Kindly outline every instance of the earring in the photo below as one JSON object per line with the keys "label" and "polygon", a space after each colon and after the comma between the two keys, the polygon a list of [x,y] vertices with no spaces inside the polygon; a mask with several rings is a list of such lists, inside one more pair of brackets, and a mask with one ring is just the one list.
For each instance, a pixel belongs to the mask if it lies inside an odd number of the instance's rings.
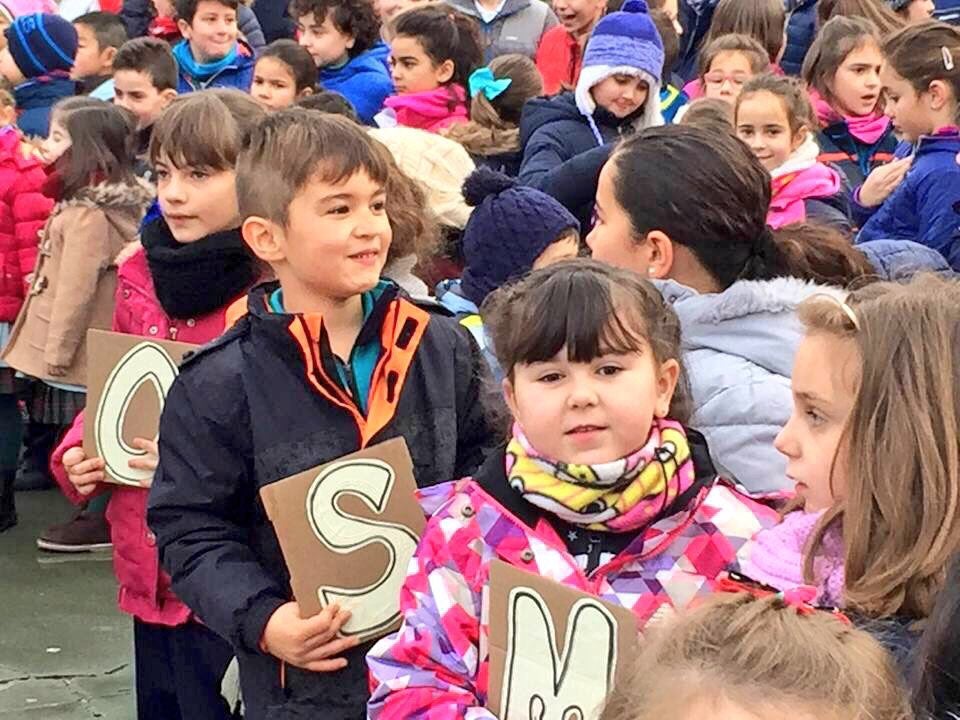
{"label": "earring", "polygon": [[648,271],[648,276],[652,277],[654,276],[656,272],[655,268],[649,266]]}

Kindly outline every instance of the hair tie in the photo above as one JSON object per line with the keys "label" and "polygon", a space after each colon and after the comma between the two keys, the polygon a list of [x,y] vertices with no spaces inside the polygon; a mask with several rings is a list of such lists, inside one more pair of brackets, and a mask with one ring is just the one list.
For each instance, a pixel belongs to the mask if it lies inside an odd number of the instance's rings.
{"label": "hair tie", "polygon": [[949,48],[945,46],[941,46],[941,54],[943,63],[946,70],[950,71],[954,70],[955,66],[954,59],[952,53]]}
{"label": "hair tie", "polygon": [[470,94],[471,98],[476,98],[481,92],[488,100],[492,101],[506,91],[512,83],[512,79],[508,78],[496,79],[492,71],[489,67],[481,67],[474,71],[470,76],[468,82]]}

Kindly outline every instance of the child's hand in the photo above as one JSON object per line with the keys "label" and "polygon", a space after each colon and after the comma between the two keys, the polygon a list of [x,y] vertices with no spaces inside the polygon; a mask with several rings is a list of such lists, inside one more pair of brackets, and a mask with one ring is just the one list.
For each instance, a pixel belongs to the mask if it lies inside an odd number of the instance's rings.
{"label": "child's hand", "polygon": [[46,366],[47,370],[47,375],[50,377],[62,377],[66,375],[68,367],[64,366],[51,365],[49,364]]}
{"label": "child's hand", "polygon": [[63,465],[72,484],[81,495],[90,495],[96,488],[97,484],[103,482],[105,478],[104,471],[105,464],[101,458],[87,458],[82,447],[74,447],[65,452],[62,459]]}
{"label": "child's hand", "polygon": [[899,186],[910,167],[913,159],[912,157],[905,157],[875,168],[869,175],[859,190],[858,199],[861,205],[868,207],[879,206]]}
{"label": "child's hand", "polygon": [[338,631],[350,619],[350,612],[333,605],[323,609],[318,615],[305,619],[301,617],[297,602],[288,602],[277,609],[267,622],[261,643],[266,652],[294,666],[316,672],[334,672],[347,666],[347,660],[336,656],[359,644],[356,636],[336,640]]}
{"label": "child's hand", "polygon": [[[158,466],[158,446],[156,441],[140,438],[135,438],[132,442],[133,447],[146,453],[144,456],[132,459],[128,462],[129,467],[133,469],[155,472]],[[152,484],[152,477],[140,482],[141,487],[150,488]]]}

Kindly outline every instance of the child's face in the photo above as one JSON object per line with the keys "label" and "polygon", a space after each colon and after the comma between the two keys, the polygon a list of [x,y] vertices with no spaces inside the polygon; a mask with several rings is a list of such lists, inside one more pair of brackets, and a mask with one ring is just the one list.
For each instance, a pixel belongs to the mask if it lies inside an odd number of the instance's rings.
{"label": "child's face", "polygon": [[831,469],[839,447],[845,424],[854,404],[860,369],[860,360],[854,342],[824,333],[810,333],[804,338],[797,351],[792,377],[793,409],[790,419],[775,440],[775,446],[787,459],[787,476],[795,485],[797,494],[803,498],[807,512],[823,510],[831,506],[836,497],[842,497],[846,487],[846,473],[842,463],[838,461],[833,473],[833,488],[831,492]]}
{"label": "child's face", "polygon": [[289,206],[287,227],[271,223],[271,244],[266,252],[259,243],[250,243],[255,252],[273,266],[283,289],[285,304],[300,311],[316,307],[318,302],[347,300],[372,289],[379,280],[392,239],[392,231],[386,211],[385,187],[371,179],[365,171],[361,170],[337,184],[314,179],[294,197]]}
{"label": "child's face", "polygon": [[512,379],[504,380],[505,397],[513,415],[534,447],[549,458],[568,463],[594,464],[613,461],[623,457],[645,444],[654,417],[666,417],[679,372],[679,364],[674,360],[658,363],[649,344],[641,339],[639,352],[625,354],[606,354],[588,363],[570,362],[564,347],[549,361],[514,366]]}
{"label": "child's face", "polygon": [[50,164],[55,162],[72,146],[72,141],[69,134],[58,119],[55,117],[51,119],[49,133],[42,143],[41,148],[41,154],[45,163]]}
{"label": "child's face", "polygon": [[931,19],[935,9],[935,4],[933,0],[912,0],[901,13],[905,18],[909,24],[921,23]]}
{"label": "child's face", "polygon": [[158,17],[175,17],[176,13],[175,5],[172,0],[152,0],[153,6]]}
{"label": "child's face", "polygon": [[736,120],[736,129],[738,137],[747,144],[768,171],[772,171],[783,165],[806,138],[806,129],[802,126],[795,135],[791,131],[786,106],[783,100],[772,93],[766,91],[753,93],[740,99]]}
{"label": "child's face", "polygon": [[158,198],[161,211],[175,240],[179,243],[186,244],[197,241],[213,233],[237,227],[240,223],[234,171],[187,166],[178,168],[164,155],[155,165]]}
{"label": "child's face", "polygon": [[8,48],[4,47],[0,54],[0,75],[13,85],[18,85],[27,80],[15,62]]}
{"label": "child's face", "polygon": [[74,24],[78,38],[78,44],[73,67],[70,74],[71,78],[76,80],[110,74],[113,57],[116,53],[116,48],[107,48],[101,51],[99,43],[93,30],[89,25],[81,24]]}
{"label": "child's face", "polygon": [[183,37],[188,41],[195,59],[201,62],[213,61],[225,57],[236,44],[239,33],[237,22],[237,11],[213,0],[201,0],[198,4],[192,23],[188,23],[182,19],[178,20],[178,26]]}
{"label": "child's face", "polygon": [[579,253],[579,239],[577,235],[570,233],[548,246],[535,260],[532,266],[531,270],[538,270],[564,260],[576,258]]}
{"label": "child's face", "polygon": [[594,258],[612,266],[629,269],[645,276],[648,274],[649,265],[643,243],[635,242],[632,221],[615,196],[616,170],[612,162],[607,162],[602,169],[599,177],[595,205],[595,225],[586,240]]}
{"label": "child's face", "polygon": [[418,39],[409,36],[397,35],[391,43],[390,65],[396,94],[409,94],[434,90],[450,81],[454,71],[454,62],[448,59],[438,65],[428,56]]}
{"label": "child's face", "polygon": [[642,107],[647,98],[649,89],[645,80],[626,74],[617,74],[605,79],[593,87],[590,92],[597,105],[605,109],[618,118],[625,118],[633,114]]}
{"label": "child's face", "polygon": [[588,35],[593,27],[603,14],[606,4],[604,0],[554,0],[552,6],[560,22],[569,33],[579,36]]}
{"label": "child's face", "polygon": [[725,51],[719,53],[711,64],[709,70],[703,79],[705,96],[709,98],[720,99],[733,104],[739,95],[743,86],[754,75],[749,57],[740,51]]}
{"label": "child's face", "polygon": [[852,116],[865,116],[874,112],[880,95],[881,85],[879,74],[882,61],[882,54],[876,44],[871,41],[852,51],[846,56],[837,71],[830,86],[837,108],[842,114]]}
{"label": "child's face", "polygon": [[162,112],[176,96],[176,91],[172,89],[159,91],[153,83],[152,77],[147,73],[141,70],[118,70],[114,75],[115,94],[114,103],[134,113],[138,120],[138,130],[151,126],[159,117]]}
{"label": "child's face", "polygon": [[334,23],[330,12],[322,22],[317,20],[313,12],[298,19],[298,43],[307,50],[318,67],[342,63],[349,57],[349,51],[355,46],[355,38],[340,31]]}
{"label": "child's face", "polygon": [[253,98],[268,110],[279,110],[292,106],[298,96],[295,80],[289,67],[277,58],[273,57],[264,57],[257,61],[250,92]]}
{"label": "child's face", "polygon": [[887,63],[882,64],[880,76],[885,94],[885,113],[891,120],[894,130],[899,137],[910,142],[915,142],[923,135],[931,134],[937,130],[936,123],[931,116],[929,104],[931,99],[927,93],[919,95],[911,84],[902,77]]}

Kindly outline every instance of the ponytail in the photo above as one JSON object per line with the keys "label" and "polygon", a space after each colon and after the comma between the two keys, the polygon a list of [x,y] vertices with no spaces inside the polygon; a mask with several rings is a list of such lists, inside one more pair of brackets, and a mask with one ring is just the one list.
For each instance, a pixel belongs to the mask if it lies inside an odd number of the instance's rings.
{"label": "ponytail", "polygon": [[454,74],[449,82],[467,88],[469,75],[483,63],[483,49],[479,26],[476,20],[444,4],[435,4],[412,9],[396,17],[393,35],[414,38],[420,43],[428,57],[437,65],[451,59],[454,65]]}

